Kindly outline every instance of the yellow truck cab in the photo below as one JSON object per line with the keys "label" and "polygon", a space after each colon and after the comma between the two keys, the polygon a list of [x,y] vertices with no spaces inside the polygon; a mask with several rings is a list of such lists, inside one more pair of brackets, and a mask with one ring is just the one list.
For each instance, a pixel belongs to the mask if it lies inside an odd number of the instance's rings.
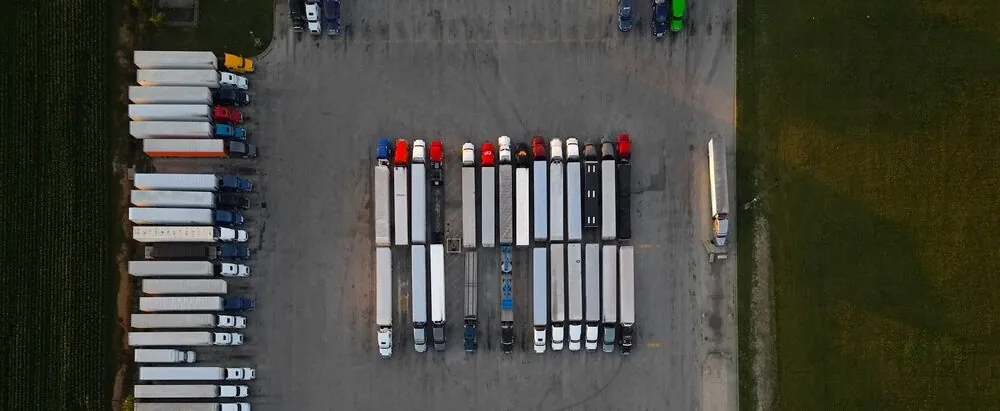
{"label": "yellow truck cab", "polygon": [[251,59],[232,54],[226,53],[224,56],[224,66],[230,71],[236,73],[251,73],[255,70]]}

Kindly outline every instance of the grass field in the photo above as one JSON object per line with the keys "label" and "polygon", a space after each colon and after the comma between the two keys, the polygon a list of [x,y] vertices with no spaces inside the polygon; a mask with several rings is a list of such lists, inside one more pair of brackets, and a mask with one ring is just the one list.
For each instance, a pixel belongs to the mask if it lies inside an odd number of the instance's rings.
{"label": "grass field", "polygon": [[118,192],[111,166],[116,133],[110,127],[115,113],[111,95],[113,86],[115,18],[119,3],[107,0],[77,0],[49,2],[4,2],[0,9],[0,48],[5,60],[0,66],[0,204],[0,333],[4,340],[0,347],[0,408],[4,410],[105,410],[110,407],[118,338],[115,316],[116,273],[113,256],[117,233],[112,208]]}
{"label": "grass field", "polygon": [[[739,119],[741,203],[777,181],[777,186],[767,192],[761,209],[769,222],[777,345],[776,405],[783,410],[1000,410],[1000,354],[1000,253],[994,241],[1000,224],[993,210],[1000,201],[1000,51],[1000,2],[962,0],[949,2],[840,0],[832,2],[805,2],[790,0],[740,1]],[[750,264],[741,264],[740,297],[753,280]],[[743,409],[752,405],[751,386],[741,388]],[[753,176],[766,183],[752,187]]]}
{"label": "grass field", "polygon": [[[263,52],[270,42],[272,35],[274,4],[273,0],[248,0],[244,1],[226,0],[199,0],[200,8],[198,25],[194,28],[164,28],[150,29],[148,34],[149,38],[145,45],[148,49],[193,50],[209,50],[217,53],[228,52],[251,57]],[[255,43],[255,37],[261,41],[259,45]]]}

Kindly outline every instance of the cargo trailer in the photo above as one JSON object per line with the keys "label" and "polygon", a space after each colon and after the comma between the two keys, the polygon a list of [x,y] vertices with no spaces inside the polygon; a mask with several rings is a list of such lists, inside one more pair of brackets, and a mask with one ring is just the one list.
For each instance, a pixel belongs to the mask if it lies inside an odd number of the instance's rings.
{"label": "cargo trailer", "polygon": [[393,184],[394,199],[393,208],[394,213],[393,217],[395,245],[407,245],[409,242],[409,223],[408,174],[409,150],[407,141],[403,139],[398,139],[396,145],[394,153]]}
{"label": "cargo trailer", "polygon": [[139,297],[139,311],[144,312],[212,312],[235,311],[249,311],[254,309],[254,301],[246,297],[236,296],[219,297],[215,296],[179,296],[175,297]]}
{"label": "cargo trailer", "polygon": [[604,352],[613,352],[616,339],[618,304],[618,250],[616,245],[603,245],[601,251],[601,268],[602,300],[601,304],[602,310],[601,318],[603,337],[602,344]]}
{"label": "cargo trailer", "polygon": [[432,244],[429,246],[430,256],[430,282],[432,334],[435,351],[444,351],[446,342],[445,339],[445,324],[446,316],[445,307],[444,252],[444,247],[440,244]]}
{"label": "cargo trailer", "polygon": [[548,240],[548,228],[549,223],[548,218],[548,166],[545,142],[543,138],[537,136],[533,138],[533,166],[532,173],[533,183],[531,193],[533,200],[534,219],[533,230],[533,237],[535,242],[543,242]]}
{"label": "cargo trailer", "polygon": [[133,347],[154,346],[204,346],[227,345],[243,345],[243,335],[239,333],[198,331],[186,332],[161,332],[157,331],[149,332],[141,331],[143,332],[128,332],[128,345]]}
{"label": "cargo trailer", "polygon": [[134,405],[133,411],[251,411],[250,404],[245,402],[237,403],[151,403],[141,402]]}
{"label": "cargo trailer", "polygon": [[497,200],[499,243],[501,245],[514,245],[514,232],[513,221],[514,217],[513,178],[513,170],[510,138],[506,136],[501,136],[498,140],[499,153],[498,178],[498,202]]}
{"label": "cargo trailer", "polygon": [[412,225],[410,231],[412,244],[427,244],[427,219],[428,215],[427,208],[427,173],[425,164],[426,160],[426,149],[424,140],[417,140],[413,141],[412,154],[412,161],[410,165],[410,177],[411,221]]}
{"label": "cargo trailer", "polygon": [[553,350],[558,351],[562,350],[564,345],[565,309],[565,288],[566,284],[565,253],[565,245],[561,243],[551,243],[550,248],[550,318],[552,329],[552,346]]}
{"label": "cargo trailer", "polygon": [[128,107],[128,114],[130,119],[134,121],[165,121],[181,123],[184,122],[205,122],[213,120],[213,112],[211,106],[203,104],[130,104]]}
{"label": "cargo trailer", "polygon": [[463,248],[469,249],[473,249],[477,246],[476,236],[477,238],[476,219],[477,210],[476,203],[476,188],[475,147],[472,143],[468,142],[462,146],[462,240]]}
{"label": "cargo trailer", "polygon": [[550,241],[565,241],[565,219],[564,186],[564,167],[562,154],[563,150],[561,141],[558,139],[553,139],[550,143],[549,186],[549,222],[550,226],[549,233]]}
{"label": "cargo trailer", "polygon": [[620,312],[621,342],[621,352],[625,355],[629,354],[632,348],[634,340],[635,307],[634,258],[634,251],[632,246],[622,246],[619,250],[619,290]]}
{"label": "cargo trailer", "polygon": [[496,243],[496,175],[494,146],[489,142],[484,142],[481,147],[481,202],[481,219],[480,223],[481,229],[481,243],[482,247],[495,247]]}
{"label": "cargo trailer", "polygon": [[129,126],[130,135],[137,139],[158,139],[163,138],[186,139],[209,139],[214,137],[212,124],[206,121],[130,121]]}
{"label": "cargo trailer", "polygon": [[246,317],[242,316],[224,315],[205,313],[152,314],[135,313],[131,315],[130,324],[132,328],[141,329],[172,328],[176,329],[225,328],[232,328],[241,329],[246,327]]}
{"label": "cargo trailer", "polygon": [[581,182],[582,174],[582,170],[577,139],[572,137],[567,139],[566,144],[566,202],[567,240],[573,242],[582,241],[582,186]]}
{"label": "cargo trailer", "polygon": [[146,260],[246,260],[251,257],[251,252],[248,247],[243,245],[227,244],[222,244],[218,246],[209,246],[193,243],[179,244],[162,243],[154,245],[150,245],[143,248],[143,255]]}
{"label": "cargo trailer", "polygon": [[500,276],[501,284],[501,347],[503,352],[508,353],[513,352],[514,338],[514,313],[513,290],[513,268],[511,251],[511,246],[507,245],[501,245],[501,271]]}
{"label": "cargo trailer", "polygon": [[170,51],[148,50],[134,50],[134,63],[138,69],[167,69],[214,70],[218,68],[218,59],[214,53],[207,51]]}
{"label": "cargo trailer", "polygon": [[135,224],[150,225],[216,225],[230,227],[238,227],[243,225],[245,221],[244,217],[237,212],[204,208],[164,208],[130,207],[128,212],[129,220]]}
{"label": "cargo trailer", "polygon": [[230,175],[212,174],[190,174],[168,173],[136,173],[134,177],[134,187],[143,190],[174,190],[207,191],[252,192],[253,184],[249,179]]}
{"label": "cargo trailer", "polygon": [[392,353],[392,261],[390,248],[384,247],[380,247],[376,249],[376,311],[377,343],[379,351],[379,355],[383,358],[390,358]]}
{"label": "cargo trailer", "polygon": [[210,381],[233,380],[251,380],[255,379],[255,370],[252,368],[242,367],[234,368],[212,367],[194,367],[190,366],[182,367],[158,366],[143,366],[139,368],[139,375],[138,380],[143,381]]}
{"label": "cargo trailer", "polygon": [[411,246],[411,282],[412,292],[411,296],[412,316],[414,339],[414,347],[416,352],[425,352],[427,348],[426,339],[427,317],[427,253],[426,246],[415,244]]}
{"label": "cargo trailer", "polygon": [[709,141],[709,165],[711,192],[711,201],[713,225],[713,234],[712,241],[714,245],[724,246],[729,234],[729,223],[728,214],[729,204],[728,181],[726,163],[726,152],[725,141],[717,137]]}
{"label": "cargo trailer", "polygon": [[154,87],[129,86],[129,98],[132,103],[141,104],[196,104],[209,105],[214,104],[214,100],[212,90],[208,87],[172,87],[168,86]]}
{"label": "cargo trailer", "polygon": [[194,158],[198,157],[215,158],[255,158],[258,154],[257,146],[237,141],[230,141],[219,139],[189,139],[159,138],[157,139],[143,139],[142,143],[144,153],[151,157],[171,157]]}
{"label": "cargo trailer", "polygon": [[233,277],[247,277],[251,273],[248,266],[241,264],[212,262],[208,261],[129,261],[128,266],[129,274],[138,277],[210,277],[214,276]]}
{"label": "cargo trailer", "polygon": [[443,244],[445,240],[445,204],[444,181],[443,156],[443,147],[440,141],[435,140],[431,142],[428,154],[430,159],[428,174],[429,188],[429,202],[428,213],[430,241],[431,244]]}
{"label": "cargo trailer", "polygon": [[244,385],[134,385],[133,390],[134,398],[141,399],[168,398],[178,399],[201,398],[244,398],[248,396],[248,386]]}
{"label": "cargo trailer", "polygon": [[609,241],[617,238],[617,207],[615,203],[618,193],[616,189],[617,180],[616,175],[617,163],[615,149],[612,142],[606,140],[602,142],[601,155],[601,206],[602,212],[601,235],[602,240]]}
{"label": "cargo trailer", "polygon": [[130,196],[130,200],[133,205],[141,207],[166,207],[189,208],[203,208],[210,209],[216,207],[216,198],[213,192],[183,191],[138,190],[131,190]]}
{"label": "cargo trailer", "polygon": [[584,229],[595,230],[599,228],[601,223],[601,198],[600,196],[601,186],[600,163],[597,151],[593,144],[586,144],[584,147],[584,165],[583,188],[583,225]]}
{"label": "cargo trailer", "polygon": [[569,349],[572,351],[577,351],[581,349],[583,314],[583,289],[582,266],[582,249],[581,244],[577,243],[566,244],[567,258],[568,311],[569,315]]}
{"label": "cargo trailer", "polygon": [[598,342],[598,337],[601,320],[601,278],[600,274],[601,266],[600,261],[601,253],[599,244],[585,244],[584,253],[584,278],[585,334],[585,348],[589,351],[593,351],[597,350]]}
{"label": "cargo trailer", "polygon": [[199,87],[220,88],[220,73],[215,70],[186,70],[164,69],[140,69],[136,71],[137,83],[142,86],[176,86]]}
{"label": "cargo trailer", "polygon": [[225,295],[228,291],[227,281],[221,279],[143,279],[141,283],[142,293],[150,295]]}
{"label": "cargo trailer", "polygon": [[197,357],[194,351],[185,351],[174,349],[146,349],[138,348],[134,350],[134,362],[139,363],[194,363]]}
{"label": "cargo trailer", "polygon": [[530,193],[530,168],[531,162],[527,145],[523,144],[519,144],[516,154],[515,187],[515,246],[528,246],[530,241],[531,235],[530,230],[531,226],[530,217],[531,204]]}
{"label": "cargo trailer", "polygon": [[375,246],[387,246],[391,245],[391,219],[389,203],[389,198],[391,190],[390,185],[390,174],[389,161],[390,151],[388,139],[380,139],[377,144],[376,151],[376,162],[374,170],[374,189],[373,193]]}
{"label": "cargo trailer", "polygon": [[132,226],[133,240],[144,243],[159,242],[246,242],[248,237],[246,231],[222,227],[204,226]]}
{"label": "cargo trailer", "polygon": [[546,336],[548,324],[548,273],[547,266],[548,262],[547,249],[543,247],[537,247],[533,249],[533,290],[533,319],[534,353],[544,353],[547,345]]}

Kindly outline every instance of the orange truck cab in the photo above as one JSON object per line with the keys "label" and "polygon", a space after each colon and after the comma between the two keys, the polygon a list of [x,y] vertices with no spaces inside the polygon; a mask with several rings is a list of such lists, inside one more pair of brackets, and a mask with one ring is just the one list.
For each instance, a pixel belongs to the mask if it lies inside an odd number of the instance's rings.
{"label": "orange truck cab", "polygon": [[250,73],[254,72],[253,60],[241,56],[227,53],[224,54],[223,62],[224,66],[230,71],[236,73]]}

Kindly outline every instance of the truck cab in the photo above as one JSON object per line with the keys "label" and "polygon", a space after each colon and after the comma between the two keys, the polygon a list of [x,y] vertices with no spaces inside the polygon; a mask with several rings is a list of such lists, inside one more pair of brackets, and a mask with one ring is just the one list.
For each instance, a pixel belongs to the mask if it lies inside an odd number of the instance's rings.
{"label": "truck cab", "polygon": [[484,142],[481,146],[481,167],[495,167],[495,153],[493,144],[490,142]]}
{"label": "truck cab", "polygon": [[570,322],[569,327],[569,351],[576,351],[580,350],[581,346],[582,332],[582,324],[578,322]]}
{"label": "truck cab", "polygon": [[228,149],[229,157],[234,157],[250,159],[258,157],[258,151],[255,145],[234,141],[230,141],[228,144]]}
{"label": "truck cab", "polygon": [[591,351],[597,350],[599,329],[598,324],[594,323],[587,323],[585,330],[585,349]]}
{"label": "truck cab", "polygon": [[243,192],[251,192],[253,187],[251,180],[245,178],[229,175],[225,175],[220,178],[218,182],[219,189],[222,191]]}
{"label": "truck cab", "polygon": [[603,327],[603,346],[602,348],[604,352],[609,353],[613,352],[616,339],[616,324],[605,324]]}
{"label": "truck cab", "polygon": [[671,0],[671,7],[670,30],[673,32],[680,32],[683,28],[684,20],[686,12],[686,0]]}
{"label": "truck cab", "polygon": [[476,335],[477,337],[476,324],[473,322],[466,322],[464,328],[464,347],[466,352],[475,352],[478,345]]}
{"label": "truck cab", "polygon": [[254,70],[254,65],[252,60],[238,55],[228,53],[224,53],[223,64],[227,70],[236,73],[252,73]]}
{"label": "truck cab", "polygon": [[245,380],[247,381],[255,379],[255,370],[252,368],[243,367],[243,368],[225,368],[226,380]]}
{"label": "truck cab", "polygon": [[507,136],[502,136],[498,139],[499,151],[499,162],[502,164],[510,164],[512,156],[511,155],[511,147],[510,138]]}
{"label": "truck cab", "polygon": [[242,123],[243,119],[242,113],[234,109],[222,106],[214,106],[212,116],[214,122],[221,123],[237,124]]}
{"label": "truck cab", "polygon": [[446,344],[443,324],[433,324],[432,329],[434,348],[437,351],[444,351]]}
{"label": "truck cab", "polygon": [[241,260],[245,260],[250,259],[251,253],[248,247],[240,245],[224,244],[218,248],[218,258],[222,259]]}
{"label": "truck cab", "polygon": [[221,385],[219,387],[218,398],[243,398],[248,397],[248,386],[244,385]]}
{"label": "truck cab", "polygon": [[571,137],[566,140],[566,153],[567,161],[578,161],[580,156],[579,144],[577,138]]}
{"label": "truck cab", "polygon": [[223,305],[226,311],[251,311],[255,308],[255,304],[253,300],[249,298],[238,296],[228,296],[230,297],[225,297]]}
{"label": "truck cab", "polygon": [[652,7],[652,33],[655,38],[662,38],[667,32],[668,8],[666,2],[668,0],[654,0]]}
{"label": "truck cab", "polygon": [[219,72],[219,83],[221,87],[226,87],[235,88],[243,90],[247,90],[249,87],[249,80],[245,77],[241,76],[228,72]]}
{"label": "truck cab", "polygon": [[288,5],[292,31],[298,33],[303,31],[306,25],[306,20],[304,14],[304,0],[289,0]]}
{"label": "truck cab", "polygon": [[531,160],[528,151],[528,147],[525,143],[521,143],[517,145],[516,158],[516,166],[522,168],[529,168]]}
{"label": "truck cab", "polygon": [[546,349],[546,331],[544,326],[536,326],[533,331],[534,339],[534,353],[544,353]]}
{"label": "truck cab", "polygon": [[513,326],[505,324],[501,326],[501,348],[504,353],[510,353],[513,351],[514,339],[514,333]]}
{"label": "truck cab", "polygon": [[213,214],[213,218],[216,225],[231,227],[238,227],[243,225],[245,221],[244,217],[240,213],[231,211],[219,210],[215,210]]}
{"label": "truck cab", "polygon": [[250,270],[248,266],[242,264],[226,263],[218,263],[215,267],[215,274],[217,275],[229,277],[245,277],[249,276]]}
{"label": "truck cab", "polygon": [[387,161],[384,165],[388,165],[388,161],[391,154],[391,149],[389,141],[387,138],[382,138],[377,141],[376,150],[376,157],[377,161]]}
{"label": "truck cab", "polygon": [[246,318],[242,316],[222,315],[217,316],[216,326],[219,328],[239,328],[241,329],[246,327]]}
{"label": "truck cab", "polygon": [[565,341],[565,334],[564,327],[562,323],[552,323],[552,346],[553,350],[558,351],[563,349]]}
{"label": "truck cab", "polygon": [[633,27],[633,9],[632,0],[618,0],[618,29],[623,32],[629,32]]}
{"label": "truck cab", "polygon": [[309,32],[314,35],[320,35],[322,32],[320,17],[321,12],[319,3],[315,0],[307,0],[305,7],[305,13]]}
{"label": "truck cab", "polygon": [[243,338],[242,334],[238,333],[213,333],[214,338],[213,345],[243,345]]}
{"label": "truck cab", "polygon": [[555,161],[561,162],[563,159],[563,148],[561,140],[557,138],[555,138],[550,141],[550,151],[551,155],[550,160]]}
{"label": "truck cab", "polygon": [[340,16],[341,12],[340,5],[340,0],[324,0],[323,7],[324,22],[326,27],[326,31],[329,36],[338,36],[341,31],[341,21]]}
{"label": "truck cab", "polygon": [[235,88],[225,87],[221,87],[213,91],[213,105],[230,106],[247,106],[250,102],[250,96],[243,90]]}
{"label": "truck cab", "polygon": [[408,165],[409,157],[409,149],[407,140],[403,139],[397,139],[394,154],[394,167],[405,167]]}
{"label": "truck cab", "polygon": [[241,127],[237,127],[227,124],[214,124],[214,133],[216,138],[218,138],[233,141],[238,141],[242,142],[247,140],[247,133],[245,129]]}
{"label": "truck cab", "polygon": [[237,209],[250,209],[250,201],[248,197],[242,194],[226,193],[221,193],[216,195],[216,207],[220,209],[234,210]]}
{"label": "truck cab", "polygon": [[392,331],[391,327],[379,327],[377,334],[377,340],[379,348],[379,353],[380,357],[385,358],[390,358],[392,354]]}
{"label": "truck cab", "polygon": [[475,165],[475,147],[470,141],[462,145],[462,165],[466,167]]}
{"label": "truck cab", "polygon": [[251,407],[249,403],[242,402],[240,403],[229,403],[219,404],[219,411],[251,411]]}
{"label": "truck cab", "polygon": [[546,161],[547,157],[545,143],[543,137],[539,136],[535,136],[532,140],[532,153],[534,161]]}
{"label": "truck cab", "polygon": [[621,352],[624,356],[630,354],[633,344],[634,340],[632,327],[623,327],[621,334]]}

